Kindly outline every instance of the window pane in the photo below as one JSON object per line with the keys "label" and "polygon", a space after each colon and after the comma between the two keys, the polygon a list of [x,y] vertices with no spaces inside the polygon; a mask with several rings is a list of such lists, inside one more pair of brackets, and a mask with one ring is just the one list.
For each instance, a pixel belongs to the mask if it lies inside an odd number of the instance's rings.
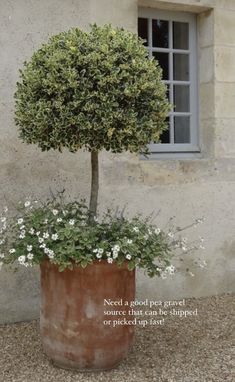
{"label": "window pane", "polygon": [[153,44],[152,42],[153,47],[159,47],[168,48],[169,44],[169,29],[168,25],[169,23],[168,21],[158,20],[152,20],[152,38]]}
{"label": "window pane", "polygon": [[189,25],[188,23],[180,22],[173,22],[173,48],[176,49],[183,49],[188,50],[189,48]]}
{"label": "window pane", "polygon": [[190,117],[188,116],[175,116],[174,119],[174,142],[177,143],[190,143]]}
{"label": "window pane", "polygon": [[163,80],[168,80],[169,78],[169,54],[167,53],[157,52],[153,52],[153,56],[157,61],[158,59],[159,64],[163,70]]}
{"label": "window pane", "polygon": [[170,143],[170,131],[169,118],[167,118],[168,125],[168,129],[164,130],[161,135],[160,138],[160,143],[165,144]]}
{"label": "window pane", "polygon": [[174,98],[174,102],[175,108],[173,109],[177,112],[189,112],[190,110],[190,97],[189,86],[179,85],[174,85],[174,92],[173,90]]}
{"label": "window pane", "polygon": [[138,33],[139,37],[140,37],[145,40],[147,40],[144,44],[146,46],[148,45],[148,23],[148,19],[144,18],[138,18]]}
{"label": "window pane", "polygon": [[173,57],[173,76],[174,80],[185,81],[189,81],[189,55],[185,54],[174,54]]}

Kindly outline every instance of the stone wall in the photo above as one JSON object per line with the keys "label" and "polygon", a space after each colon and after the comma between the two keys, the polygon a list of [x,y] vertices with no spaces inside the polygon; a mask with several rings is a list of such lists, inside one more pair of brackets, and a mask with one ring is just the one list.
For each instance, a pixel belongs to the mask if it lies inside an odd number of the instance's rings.
{"label": "stone wall", "polygon": [[[55,152],[42,153],[36,147],[23,144],[17,139],[17,131],[14,125],[13,96],[18,75],[18,69],[49,36],[73,26],[88,28],[90,22],[105,23],[122,26],[135,32],[137,27],[138,6],[192,12],[197,13],[198,39],[198,55],[201,157],[186,159],[180,158],[145,160],[130,154],[115,155],[103,152],[101,156],[101,172],[100,203],[101,209],[108,205],[123,205],[127,203],[130,213],[139,212],[146,214],[160,210],[157,223],[164,225],[171,216],[176,216],[177,225],[187,225],[195,218],[205,216],[206,220],[195,232],[189,232],[189,236],[194,237],[200,235],[204,236],[206,249],[204,256],[208,263],[208,270],[199,270],[193,278],[177,275],[174,280],[149,280],[142,273],[138,273],[137,297],[167,298],[166,299],[217,294],[234,290],[233,274],[235,243],[234,237],[235,189],[235,77],[234,73],[235,57],[235,2],[231,0],[173,0],[169,1],[141,0],[96,0],[36,0],[1,1],[0,32],[1,59],[0,64],[0,117],[1,143],[0,174],[1,186],[0,205],[16,203],[21,198],[28,195],[45,198],[49,195],[49,187],[55,190],[65,188],[72,197],[77,196],[88,197],[90,177],[89,154],[82,152],[75,154],[66,153],[62,155]],[[21,270],[15,274],[5,271],[0,272],[0,322],[10,322],[30,319],[38,316],[39,288],[38,269],[30,271]]]}

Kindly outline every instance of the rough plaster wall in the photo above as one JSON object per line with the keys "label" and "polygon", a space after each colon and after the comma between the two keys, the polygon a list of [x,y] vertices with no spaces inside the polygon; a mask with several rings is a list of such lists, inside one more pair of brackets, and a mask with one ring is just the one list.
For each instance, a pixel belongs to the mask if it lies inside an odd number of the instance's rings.
{"label": "rough plaster wall", "polygon": [[[157,222],[161,225],[165,224],[169,217],[175,215],[177,224],[183,225],[191,222],[194,218],[205,216],[207,221],[195,232],[188,232],[192,238],[199,235],[207,237],[205,257],[209,263],[208,271],[200,270],[194,278],[179,276],[172,281],[149,280],[142,273],[138,273],[138,297],[167,298],[179,298],[183,296],[200,296],[220,293],[234,290],[232,274],[235,247],[234,234],[234,220],[235,202],[233,197],[235,190],[235,165],[234,102],[229,100],[234,92],[233,88],[234,74],[232,68],[235,62],[235,4],[231,1],[187,1],[172,0],[181,10],[185,10],[185,5],[197,6],[192,11],[202,12],[209,7],[216,5],[216,10],[208,10],[198,16],[199,44],[200,99],[200,115],[202,150],[202,158],[190,160],[168,160],[144,161],[130,154],[116,155],[101,153],[101,173],[100,204],[102,209],[106,205],[122,205],[127,203],[130,213],[141,211],[145,214],[161,209]],[[0,0],[1,9],[0,36],[1,58],[0,70],[1,144],[0,174],[1,184],[0,202],[5,205],[5,197],[8,204],[15,203],[24,195],[34,194],[44,198],[48,196],[49,187],[60,189],[64,187],[72,195],[88,196],[90,176],[89,157],[86,153],[69,154],[41,153],[36,147],[23,145],[17,138],[17,134],[13,121],[13,96],[19,68],[24,60],[29,58],[34,50],[50,35],[73,26],[87,27],[89,23],[96,21],[99,25],[108,22],[136,31],[137,1],[133,0],[92,0],[88,1],[80,0],[42,0],[34,1],[26,0],[10,1]],[[28,272],[21,271],[16,274],[0,272],[0,322],[25,320],[38,316],[38,270]],[[165,6],[170,2],[152,0],[150,6]],[[149,5],[147,1],[141,0],[141,6]],[[226,61],[222,52],[227,55]]]}

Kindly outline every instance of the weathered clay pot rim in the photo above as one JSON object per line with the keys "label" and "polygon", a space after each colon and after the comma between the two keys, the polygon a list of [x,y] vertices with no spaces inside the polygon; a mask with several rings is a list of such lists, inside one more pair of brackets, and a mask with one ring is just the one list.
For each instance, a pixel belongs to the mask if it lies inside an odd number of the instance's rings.
{"label": "weathered clay pot rim", "polygon": [[[97,259],[93,260],[93,262],[89,264],[84,268],[78,263],[71,259],[71,261],[75,266],[75,268],[86,269],[89,267],[94,266],[101,265],[105,265],[105,264],[111,268],[112,267],[116,267],[120,269],[127,268],[129,262],[126,260],[120,265],[117,264],[117,262],[113,261],[113,263],[108,263],[107,260],[103,259]],[[52,263],[49,258],[45,258],[40,264],[46,264],[46,263],[56,267],[59,268],[59,266],[61,265]],[[66,266],[65,270],[70,270],[70,271],[72,270],[67,267]],[[130,269],[129,271],[131,272]]]}

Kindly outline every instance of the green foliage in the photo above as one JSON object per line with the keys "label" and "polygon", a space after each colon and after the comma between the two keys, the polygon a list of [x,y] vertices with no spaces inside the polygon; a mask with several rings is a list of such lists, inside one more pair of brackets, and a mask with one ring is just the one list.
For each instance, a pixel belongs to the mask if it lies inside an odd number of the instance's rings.
{"label": "green foliage", "polygon": [[2,226],[0,230],[0,265],[18,263],[26,267],[41,263],[46,258],[58,266],[60,271],[67,268],[71,269],[75,266],[85,267],[95,261],[106,261],[110,263],[115,262],[120,265],[127,261],[129,270],[139,267],[145,269],[150,277],[163,275],[167,272],[173,274],[174,268],[170,263],[175,242],[165,233],[145,219],[138,216],[131,219],[109,213],[97,220],[90,222],[88,209],[84,203],[73,202],[64,204],[53,200],[43,205],[28,201],[20,206],[19,210],[12,218],[6,214],[1,215]]}
{"label": "green foliage", "polygon": [[156,61],[147,59],[147,52],[142,43],[143,41],[133,34],[120,28],[113,29],[110,25],[99,27],[93,24],[89,33],[75,28],[54,36],[35,53],[29,62],[24,64],[24,68],[20,73],[20,80],[17,84],[17,90],[15,94],[16,122],[19,127],[21,139],[27,143],[35,143],[43,150],[68,148],[72,153],[83,147],[88,150],[99,150],[104,149],[117,153],[127,150],[131,152],[147,152],[146,145],[153,141],[157,141],[161,132],[166,126],[164,122],[170,107],[166,98],[166,88],[162,81],[162,71]]}

